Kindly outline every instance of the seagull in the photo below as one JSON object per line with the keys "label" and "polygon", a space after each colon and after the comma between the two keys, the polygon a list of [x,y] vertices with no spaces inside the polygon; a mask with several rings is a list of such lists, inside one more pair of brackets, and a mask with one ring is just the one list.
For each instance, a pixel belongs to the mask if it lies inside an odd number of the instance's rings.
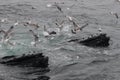
{"label": "seagull", "polygon": [[40,26],[36,23],[32,23],[32,21],[26,21],[28,22],[24,22],[24,26],[28,26],[27,25],[35,27],[35,29],[38,29]]}
{"label": "seagull", "polygon": [[75,29],[71,29],[71,32],[74,34],[76,34],[77,31]]}
{"label": "seagull", "polygon": [[10,35],[13,30],[14,26],[12,26],[7,30],[9,31],[0,30],[0,32],[4,33],[4,39],[6,39],[10,37]]}
{"label": "seagull", "polygon": [[47,7],[52,7],[53,6],[57,8],[62,14],[63,12],[62,8],[58,5],[59,4],[55,2],[54,4],[47,4]]}
{"label": "seagull", "polygon": [[73,21],[74,29],[70,31],[75,34],[76,34],[77,31],[82,31],[83,29],[84,28],[88,26],[88,23],[87,23],[82,26],[79,25],[74,22]]}
{"label": "seagull", "polygon": [[0,23],[1,21],[3,23],[8,21],[8,18],[2,18],[4,19],[0,19]]}
{"label": "seagull", "polygon": [[74,21],[73,18],[74,17],[69,16],[65,16],[67,17],[69,21],[73,23],[74,29],[70,31],[75,34],[76,34],[77,31],[82,31],[83,29],[84,28],[89,25],[88,24],[87,22],[85,25],[81,26]]}
{"label": "seagull", "polygon": [[119,17],[117,13],[115,12],[110,12],[111,15],[114,15],[118,20]]}
{"label": "seagull", "polygon": [[72,31],[72,33],[76,33],[78,31],[82,29],[80,29],[80,25],[78,25],[75,21],[72,20],[71,22],[73,23],[74,29],[70,31]]}
{"label": "seagull", "polygon": [[58,22],[54,23],[58,26],[59,30],[59,32],[63,29],[63,25],[64,21],[63,21],[60,23],[59,24],[57,19],[56,21]]}
{"label": "seagull", "polygon": [[2,25],[2,23],[8,22],[8,18],[2,18],[4,19],[0,19],[0,28]]}
{"label": "seagull", "polygon": [[65,16],[67,17],[69,21],[73,23],[74,27],[79,27],[79,26],[73,19],[73,17],[69,16]]}
{"label": "seagull", "polygon": [[72,5],[71,6],[66,8],[68,10],[69,10],[76,5],[74,4]]}
{"label": "seagull", "polygon": [[10,42],[11,37],[13,29],[14,29],[14,26],[11,26],[7,31],[1,30],[0,29],[0,33],[3,33],[4,35],[2,41],[7,43],[13,46],[14,44]]}
{"label": "seagull", "polygon": [[102,33],[102,28],[98,28],[99,33]]}
{"label": "seagull", "polygon": [[43,34],[46,38],[47,37],[50,35],[48,31],[47,30],[46,26],[44,24],[44,29]]}
{"label": "seagull", "polygon": [[15,21],[16,22],[12,25],[14,26],[18,26],[20,23],[21,22]]}
{"label": "seagull", "polygon": [[63,13],[63,11],[61,7],[55,2],[54,6],[62,13]]}
{"label": "seagull", "polygon": [[73,21],[73,17],[65,15],[67,16],[64,17],[68,18],[68,19],[71,23]]}
{"label": "seagull", "polygon": [[15,21],[14,26],[16,26],[20,23],[16,22]]}
{"label": "seagull", "polygon": [[36,47],[37,43],[40,41],[38,35],[34,33],[34,31],[33,30],[29,30],[29,32],[31,32],[34,38],[34,40],[35,41],[31,42],[31,46],[32,45]]}
{"label": "seagull", "polygon": [[89,24],[87,23],[85,24],[79,28],[82,32],[83,28],[87,27]]}

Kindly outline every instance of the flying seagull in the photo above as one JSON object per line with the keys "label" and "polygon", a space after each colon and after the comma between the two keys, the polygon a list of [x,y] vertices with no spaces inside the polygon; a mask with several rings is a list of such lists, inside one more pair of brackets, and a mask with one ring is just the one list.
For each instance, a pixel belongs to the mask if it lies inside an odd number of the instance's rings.
{"label": "flying seagull", "polygon": [[7,43],[13,46],[14,44],[10,42],[11,37],[13,29],[14,29],[14,26],[12,26],[6,31],[4,30],[0,30],[0,33],[3,33],[4,35],[2,41]]}
{"label": "flying seagull", "polygon": [[110,14],[115,16],[117,20],[119,18],[118,14],[115,12],[110,12]]}
{"label": "flying seagull", "polygon": [[36,23],[31,22],[33,21],[26,21],[28,22],[24,22],[24,26],[32,26],[36,29],[38,29],[40,26]]}
{"label": "flying seagull", "polygon": [[39,38],[37,34],[35,34],[33,30],[29,30],[29,32],[31,32],[34,38],[34,41],[30,43],[32,44],[32,45],[36,47],[37,43],[39,42]]}
{"label": "flying seagull", "polygon": [[54,6],[62,13],[63,13],[63,11],[61,7],[55,2]]}
{"label": "flying seagull", "polygon": [[57,23],[60,21],[56,20],[57,22],[54,23],[58,26],[60,32],[63,28],[63,25],[64,21],[60,22],[62,23]]}
{"label": "flying seagull", "polygon": [[52,7],[52,6],[57,8],[62,14],[63,12],[62,8],[58,5],[59,4],[55,2],[54,4],[47,4],[47,7]]}

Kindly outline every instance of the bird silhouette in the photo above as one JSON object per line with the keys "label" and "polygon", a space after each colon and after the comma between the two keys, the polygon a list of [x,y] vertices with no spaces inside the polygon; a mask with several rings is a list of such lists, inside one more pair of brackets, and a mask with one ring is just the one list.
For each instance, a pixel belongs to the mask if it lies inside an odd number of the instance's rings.
{"label": "bird silhouette", "polygon": [[0,33],[3,33],[4,35],[2,41],[7,43],[13,46],[14,44],[10,42],[11,37],[13,29],[14,29],[14,26],[12,26],[6,31],[4,30],[0,30]]}
{"label": "bird silhouette", "polygon": [[54,6],[62,13],[63,13],[63,11],[61,7],[55,2]]}
{"label": "bird silhouette", "polygon": [[35,34],[33,30],[29,30],[29,32],[31,32],[34,38],[34,40],[31,44],[35,46],[36,46],[39,41],[39,38],[37,34]]}

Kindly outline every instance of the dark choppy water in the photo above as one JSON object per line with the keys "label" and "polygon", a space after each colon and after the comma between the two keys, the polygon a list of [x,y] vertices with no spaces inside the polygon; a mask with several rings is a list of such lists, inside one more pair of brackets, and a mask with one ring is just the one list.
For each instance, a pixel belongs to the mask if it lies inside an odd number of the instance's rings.
{"label": "dark choppy water", "polygon": [[[119,6],[120,8],[120,3],[115,0],[91,0],[93,1],[87,0],[38,0],[0,0],[0,19],[4,18],[8,18],[10,22],[2,23],[0,28],[7,30],[16,20],[19,22],[23,22],[29,19],[30,19],[34,22],[39,24],[41,26],[38,30],[34,30],[40,37],[41,42],[35,47],[31,46],[30,44],[33,40],[33,36],[29,33],[29,29],[35,29],[32,27],[25,27],[21,24],[15,27],[14,31],[14,35],[11,39],[12,42],[22,43],[20,45],[16,44],[15,46],[11,46],[7,44],[3,44],[1,41],[0,53],[1,57],[5,55],[10,55],[14,54],[19,55],[25,53],[27,54],[31,51],[35,50],[41,52],[45,55],[49,56],[50,60],[49,62],[51,70],[49,73],[45,74],[51,78],[50,80],[119,80],[120,78],[120,49],[119,51],[120,45],[120,31],[120,23],[120,19],[115,17],[115,15],[111,15],[110,12],[117,12],[118,16],[120,15]],[[60,34],[56,35],[53,39],[49,39],[45,38],[42,34],[43,30],[43,26],[46,25],[50,28],[53,29],[56,27],[54,23],[56,19],[56,17],[59,21],[66,20],[66,21],[64,25],[65,28],[72,27],[65,17],[65,14],[75,17],[78,21],[77,22],[81,25],[85,24],[86,22],[90,24],[83,30],[83,32],[79,32],[75,35],[71,34],[69,29],[67,30],[63,30]],[[80,38],[88,36],[95,33],[98,33],[98,29],[100,26],[103,30],[103,32],[107,33],[111,38],[111,44],[109,48],[101,48],[103,49],[97,48],[97,49],[86,47],[76,43],[67,43],[66,41],[72,38]],[[36,74],[25,74],[23,73],[30,72],[30,69],[21,68],[17,67],[13,67],[2,65],[0,65],[0,79],[7,80],[30,80],[40,75]],[[52,4],[57,1],[62,8],[64,12],[64,14],[60,13],[57,9],[53,7],[49,8],[46,7],[47,4]],[[67,10],[68,7],[70,7],[70,10]],[[0,34],[1,38],[4,35]]]}

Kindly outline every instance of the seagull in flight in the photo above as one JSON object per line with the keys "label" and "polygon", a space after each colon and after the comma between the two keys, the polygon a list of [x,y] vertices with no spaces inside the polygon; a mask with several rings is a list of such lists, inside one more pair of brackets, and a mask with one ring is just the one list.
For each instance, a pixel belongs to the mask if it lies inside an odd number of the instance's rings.
{"label": "seagull in flight", "polygon": [[34,23],[31,21],[26,21],[28,22],[24,22],[24,26],[32,26],[36,29],[38,29],[40,26],[39,27],[38,23]]}
{"label": "seagull in flight", "polygon": [[14,44],[10,42],[11,37],[13,29],[14,29],[14,26],[12,26],[6,31],[4,30],[0,30],[0,33],[3,33],[4,35],[2,41],[7,43],[13,46]]}
{"label": "seagull in flight", "polygon": [[35,41],[31,42],[31,46],[32,45],[36,47],[37,43],[40,41],[38,35],[36,33],[35,34],[33,30],[29,30],[29,32],[31,32],[34,38],[34,40]]}
{"label": "seagull in flight", "polygon": [[62,13],[63,13],[63,11],[61,7],[55,2],[54,6]]}
{"label": "seagull in flight", "polygon": [[119,18],[118,14],[115,12],[110,12],[110,14],[115,16],[117,20]]}
{"label": "seagull in flight", "polygon": [[56,20],[57,22],[54,23],[58,26],[59,30],[59,32],[62,31],[62,30],[64,26],[63,25],[64,21],[60,22],[62,23],[57,23],[60,21]]}
{"label": "seagull in flight", "polygon": [[72,33],[76,34],[77,31],[81,31],[86,27],[88,26],[88,23],[85,24],[81,26],[77,23],[75,22],[73,17],[69,16],[65,16],[67,17],[69,21],[73,23],[74,29],[71,30]]}
{"label": "seagull in flight", "polygon": [[55,2],[54,4],[47,4],[47,7],[52,7],[52,6],[57,8],[62,14],[63,12],[62,8],[58,5],[59,4]]}

